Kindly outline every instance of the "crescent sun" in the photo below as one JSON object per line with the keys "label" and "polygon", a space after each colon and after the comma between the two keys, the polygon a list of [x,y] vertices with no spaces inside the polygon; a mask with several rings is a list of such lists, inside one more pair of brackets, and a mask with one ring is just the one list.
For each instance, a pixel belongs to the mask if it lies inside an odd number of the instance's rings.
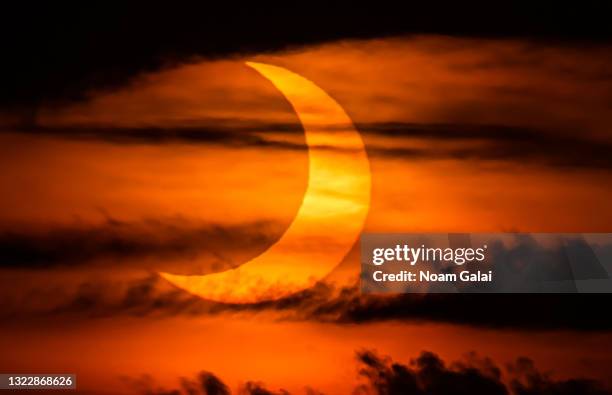
{"label": "crescent sun", "polygon": [[206,275],[184,275],[160,273],[162,277],[180,288],[205,299],[226,303],[252,303],[278,299],[309,288],[330,273],[343,259],[353,246],[361,231],[369,208],[371,183],[369,162],[362,139],[351,120],[339,104],[324,91],[308,79],[281,67],[259,63],[245,63],[266,78],[283,94],[293,107],[304,129],[309,158],[309,171],[307,188],[301,205],[293,221],[279,240],[260,255],[234,269]]}

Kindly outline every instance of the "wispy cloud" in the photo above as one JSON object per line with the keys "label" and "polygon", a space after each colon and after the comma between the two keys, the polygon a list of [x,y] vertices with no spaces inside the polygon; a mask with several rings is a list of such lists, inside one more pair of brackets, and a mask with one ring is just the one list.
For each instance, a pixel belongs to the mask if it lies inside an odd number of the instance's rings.
{"label": "wispy cloud", "polygon": [[[229,262],[224,262],[224,252],[227,246],[242,246],[243,252],[257,251],[273,242],[282,232],[282,225],[264,221],[234,225],[224,225],[196,222],[185,219],[147,219],[136,222],[125,222],[109,218],[105,222],[95,225],[78,224],[37,229],[29,228],[22,230],[5,230],[0,232],[0,268],[26,269],[75,268],[82,268],[100,261],[121,263],[125,268],[127,262],[138,268],[140,260],[147,258],[154,258],[159,261],[181,258],[190,260],[199,255],[206,255],[212,263],[208,270],[231,266]],[[203,270],[195,267],[191,270]]]}
{"label": "wispy cloud", "polygon": [[[414,160],[502,161],[512,163],[530,164],[558,167],[604,169],[612,168],[612,161],[608,154],[612,149],[612,142],[579,134],[568,134],[553,130],[503,125],[459,124],[387,122],[357,124],[358,129],[365,135],[367,152],[374,158],[388,158]],[[301,136],[303,132],[301,125],[289,123],[265,123],[254,121],[209,120],[197,126],[153,127],[69,126],[61,127],[17,127],[6,129],[6,132],[73,140],[95,141],[114,144],[142,144],[151,145],[174,144],[188,144],[222,146],[229,148],[256,148],[307,151],[308,147]],[[332,150],[340,148],[318,146]],[[329,125],[328,129],[333,130],[334,125]]]}

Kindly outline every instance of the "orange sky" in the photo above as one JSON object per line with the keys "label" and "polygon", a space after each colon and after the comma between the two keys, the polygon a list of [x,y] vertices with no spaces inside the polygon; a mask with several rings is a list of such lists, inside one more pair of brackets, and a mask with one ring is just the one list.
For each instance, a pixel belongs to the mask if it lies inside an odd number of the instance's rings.
{"label": "orange sky", "polygon": [[[372,41],[335,44],[256,59],[288,67],[314,81],[338,100],[358,125],[385,122],[427,124],[492,125],[485,131],[494,138],[498,125],[551,130],[552,136],[577,135],[593,141],[609,142],[608,89],[595,78],[602,70],[601,57],[582,57],[580,63],[571,62],[582,53],[577,49],[536,47],[518,42],[471,41],[433,37],[404,40]],[[48,138],[2,134],[3,180],[0,184],[6,204],[0,209],[1,223],[81,220],[101,221],[101,208],[114,218],[131,221],[147,217],[183,216],[222,224],[262,219],[285,222],[291,220],[306,185],[307,151],[218,144],[128,144]],[[362,131],[370,156],[374,184],[372,210],[366,230],[441,230],[605,231],[611,215],[606,203],[610,199],[609,172],[600,169],[544,166],[519,159],[460,160],[443,156],[426,160],[377,155],[375,150],[422,147],[480,147],[481,141],[433,140],[425,138],[379,135]],[[280,131],[266,125],[288,124],[299,131],[299,122],[288,103],[271,84],[238,60],[202,62],[140,77],[129,86],[114,92],[94,94],[87,103],[38,111],[37,123],[54,131],[75,128],[86,134],[92,127],[107,126],[111,128],[145,127],[170,128],[203,126],[228,128],[248,126],[269,140],[304,144],[302,133]],[[36,204],[25,197],[35,195]],[[267,176],[254,178],[253,173]]]}
{"label": "orange sky", "polygon": [[201,370],[211,370],[234,389],[248,380],[264,381],[271,389],[285,388],[292,393],[304,393],[305,383],[325,393],[350,393],[357,380],[356,351],[367,347],[406,363],[424,349],[435,351],[445,359],[459,359],[470,351],[489,357],[502,366],[521,355],[530,355],[543,370],[554,369],[555,379],[580,376],[608,378],[609,355],[601,345],[611,342],[610,334],[593,334],[578,336],[570,332],[531,332],[488,330],[437,324],[418,324],[386,323],[343,326],[302,322],[278,322],[261,317],[236,317],[160,320],[148,320],[145,326],[142,318],[115,318],[68,325],[46,323],[45,334],[36,328],[4,329],[0,344],[7,351],[0,366],[3,370],[34,371],[77,372],[81,388],[110,393],[127,389],[119,377],[149,374],[155,378],[159,385],[168,388],[177,387],[178,377],[193,377]]}
{"label": "orange sky", "polygon": [[[581,139],[586,145],[611,144],[610,86],[598,78],[610,65],[603,50],[560,47],[523,42],[419,37],[335,43],[277,54],[254,56],[253,60],[284,66],[314,81],[338,101],[360,129],[370,156],[372,179],[371,205],[365,232],[475,231],[576,232],[610,232],[612,182],[609,167],[571,165],[563,155],[551,156],[547,141]],[[237,59],[214,61],[204,60],[136,78],[130,85],[111,92],[92,92],[88,101],[60,108],[43,108],[36,115],[37,135],[5,125],[0,137],[0,229],[45,233],[48,229],[105,227],[111,221],[154,230],[159,223],[180,229],[212,224],[221,229],[262,223],[263,240],[252,235],[210,251],[196,251],[201,257],[195,272],[218,270],[242,263],[260,253],[283,232],[295,215],[307,185],[308,159],[299,122],[289,103],[271,84]],[[304,381],[328,393],[346,393],[355,378],[354,350],[366,347],[406,360],[425,348],[453,359],[472,349],[503,363],[525,354],[562,375],[575,373],[604,376],[597,363],[612,363],[599,344],[612,342],[609,334],[537,333],[486,330],[438,324],[379,323],[360,325],[279,322],[265,314],[255,316],[184,319],[121,318],[78,322],[69,327],[51,326],[42,336],[38,328],[0,327],[1,367],[15,366],[24,371],[80,371],[83,387],[92,389],[108,379],[113,393],[121,384],[116,376],[151,374],[165,384],[203,369],[213,371],[234,387],[248,379],[262,380],[271,385],[301,392]],[[54,303],[54,289],[76,289],[81,282],[100,278],[129,279],[147,276],[152,268],[189,272],[192,260],[170,254],[166,257],[100,258],[98,262],[36,273],[3,269],[6,286],[0,296],[39,308],[40,301],[29,300],[32,294],[51,295],[45,302]],[[489,145],[507,127],[542,135],[541,152],[494,156]],[[171,131],[202,128],[222,133],[236,131],[236,140],[179,138],[160,142],[124,134],[146,128]],[[473,138],[438,138],[427,135],[378,134],[375,126],[388,123],[440,127],[450,136],[470,125],[483,133]],[[344,261],[337,272],[353,277],[359,269],[356,255]],[[397,154],[397,149],[435,151],[435,155],[414,157]],[[465,159],[448,153],[466,148],[485,153]],[[30,279],[16,287],[13,279]],[[261,140],[242,140],[247,134]]]}

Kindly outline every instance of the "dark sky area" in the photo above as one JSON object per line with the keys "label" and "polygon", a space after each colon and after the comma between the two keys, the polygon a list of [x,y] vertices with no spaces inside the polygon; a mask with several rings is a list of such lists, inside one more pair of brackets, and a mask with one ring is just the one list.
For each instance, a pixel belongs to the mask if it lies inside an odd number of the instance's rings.
{"label": "dark sky area", "polygon": [[112,6],[105,4],[60,7],[54,3],[29,4],[3,11],[0,26],[4,40],[1,78],[0,109],[16,114],[22,111],[25,116],[36,105],[77,100],[88,90],[118,86],[140,72],[154,70],[197,57],[220,57],[234,54],[269,51],[345,38],[367,38],[403,34],[437,34],[499,38],[518,38],[559,41],[581,45],[606,42],[612,37],[612,29],[604,5],[591,6],[542,2],[527,6],[505,5],[494,2],[484,5],[412,3],[401,6],[381,4],[345,7],[316,7],[304,4],[267,9],[256,5],[247,6],[234,4],[211,8],[207,3],[186,7],[173,2],[169,3]]}

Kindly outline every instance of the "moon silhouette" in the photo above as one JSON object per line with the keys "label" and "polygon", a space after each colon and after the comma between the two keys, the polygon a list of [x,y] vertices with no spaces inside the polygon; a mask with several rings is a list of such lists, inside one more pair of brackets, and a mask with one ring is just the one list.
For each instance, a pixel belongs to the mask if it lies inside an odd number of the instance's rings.
{"label": "moon silhouette", "polygon": [[205,299],[226,303],[253,303],[281,298],[306,289],[322,279],[339,264],[353,246],[361,231],[369,208],[371,179],[368,158],[360,135],[341,106],[323,90],[307,79],[282,67],[259,63],[245,63],[266,78],[283,94],[293,107],[303,126],[309,157],[309,169],[308,182],[302,203],[293,221],[279,240],[260,255],[234,269],[206,275],[184,275],[160,273],[162,277],[180,288]]}

